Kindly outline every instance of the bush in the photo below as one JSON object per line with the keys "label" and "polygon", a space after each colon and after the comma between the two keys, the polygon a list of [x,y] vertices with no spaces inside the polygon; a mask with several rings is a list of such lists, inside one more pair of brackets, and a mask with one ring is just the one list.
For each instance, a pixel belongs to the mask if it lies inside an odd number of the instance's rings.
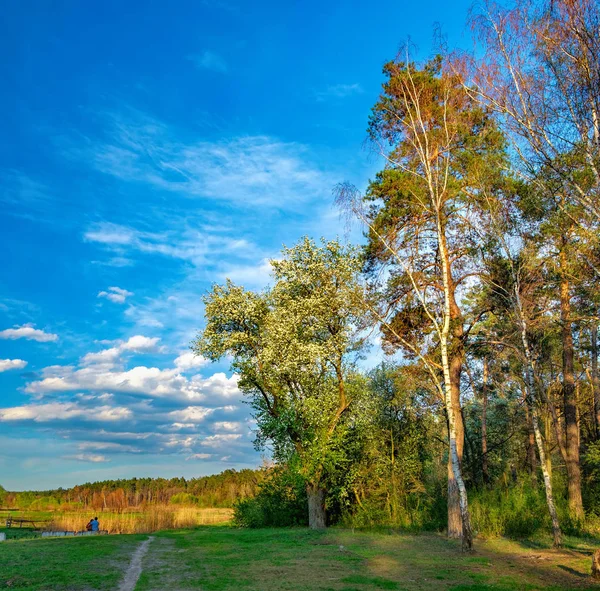
{"label": "bush", "polygon": [[189,493],[185,493],[181,492],[171,496],[169,503],[177,505],[198,505],[198,497],[195,496]]}
{"label": "bush", "polygon": [[308,525],[307,499],[304,481],[299,475],[284,467],[276,467],[260,486],[259,491],[256,497],[239,501],[234,506],[234,521],[238,526],[254,528],[267,527],[298,526]]}
{"label": "bush", "polygon": [[[499,484],[492,490],[487,489],[470,492],[470,507],[474,530],[482,534],[492,536],[505,536],[521,538],[530,536],[541,530],[550,531],[551,525],[543,485],[540,481],[535,487],[527,475],[523,475],[516,483],[503,486]],[[558,504],[559,516],[563,530],[567,524],[563,509],[560,504],[561,494],[561,484],[560,479],[556,474],[554,478],[555,500]]]}

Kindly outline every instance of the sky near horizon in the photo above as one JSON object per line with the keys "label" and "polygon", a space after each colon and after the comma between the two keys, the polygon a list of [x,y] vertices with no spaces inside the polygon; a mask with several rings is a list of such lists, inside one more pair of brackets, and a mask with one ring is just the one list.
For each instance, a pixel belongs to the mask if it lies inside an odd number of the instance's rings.
{"label": "sky near horizon", "polygon": [[56,488],[99,479],[151,476],[196,476],[260,465],[261,455],[253,449],[253,421],[226,363],[210,364],[188,352],[190,342],[203,324],[202,296],[212,284],[228,277],[252,290],[269,283],[269,260],[303,236],[344,237],[344,226],[332,204],[332,187],[345,180],[363,188],[381,164],[364,145],[368,116],[383,80],[381,67],[409,37],[423,59],[431,55],[434,25],[439,22],[451,45],[466,45],[468,2],[341,2],[248,2],[221,0],[154,2],[106,0],[102,2],[7,0],[2,7],[0,75],[2,79],[0,149],[0,483],[9,490]]}

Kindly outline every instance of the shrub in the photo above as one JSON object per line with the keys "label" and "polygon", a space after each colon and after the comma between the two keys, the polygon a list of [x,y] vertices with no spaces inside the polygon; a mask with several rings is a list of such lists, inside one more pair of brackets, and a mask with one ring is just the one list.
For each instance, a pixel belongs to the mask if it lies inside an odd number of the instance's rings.
{"label": "shrub", "polygon": [[169,501],[170,504],[181,505],[198,505],[198,497],[197,497],[189,493],[182,492],[172,495]]}
{"label": "shrub", "polygon": [[271,471],[270,475],[260,486],[259,491],[256,497],[239,501],[234,505],[234,522],[239,526],[252,528],[308,525],[307,499],[304,480],[296,473],[284,467],[277,467]]}

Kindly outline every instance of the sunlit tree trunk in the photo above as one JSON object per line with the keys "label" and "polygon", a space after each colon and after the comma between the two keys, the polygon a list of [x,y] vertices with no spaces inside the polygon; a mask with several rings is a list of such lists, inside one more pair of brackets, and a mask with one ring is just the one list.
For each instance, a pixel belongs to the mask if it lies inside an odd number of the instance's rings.
{"label": "sunlit tree trunk", "polygon": [[[451,402],[455,424],[456,450],[458,461],[462,466],[464,448],[464,426],[461,409],[460,396],[460,382],[462,370],[463,358],[459,351],[455,351],[449,363]],[[448,519],[448,537],[459,539],[463,536],[463,528],[460,504],[460,494],[457,482],[455,477],[451,454],[449,452],[448,465],[448,487],[447,491],[448,497],[447,505]]]}
{"label": "sunlit tree trunk", "polygon": [[[452,321],[452,308],[457,305],[454,300],[454,287],[451,274],[450,263],[440,211],[438,209],[438,220],[437,224],[438,240],[442,270],[442,274],[444,297],[444,305],[443,322],[440,333],[440,347],[444,380],[444,391],[448,421],[449,441],[449,454],[452,471],[452,476],[458,490],[459,509],[461,522],[462,543],[464,550],[471,550],[473,541],[466,488],[463,480],[461,463],[462,449],[464,442],[464,428],[462,424],[460,409],[460,374],[455,356],[453,365],[449,356],[449,339]],[[452,377],[452,369],[454,369],[454,381]],[[450,497],[449,499],[449,519],[450,517]],[[460,440],[460,456],[459,453],[459,438]],[[448,531],[450,536],[450,521]]]}
{"label": "sunlit tree trunk", "polygon": [[523,314],[518,286],[515,286],[515,294],[520,326],[521,338],[525,360],[525,382],[532,415],[532,423],[540,460],[544,481],[547,504],[552,523],[554,542],[554,547],[560,547],[562,544],[562,535],[559,522],[553,495],[553,491],[551,477],[547,462],[544,444],[540,429],[537,408],[535,401],[535,387],[534,366],[528,339],[526,323]]}
{"label": "sunlit tree trunk", "polygon": [[488,485],[489,481],[488,456],[487,455],[488,451],[487,438],[487,417],[488,395],[487,387],[488,385],[488,362],[487,358],[483,358],[482,395],[482,406],[481,429],[482,472],[484,484]]}
{"label": "sunlit tree trunk", "polygon": [[600,439],[600,377],[598,367],[598,324],[593,324],[591,331],[591,370],[592,384],[594,396],[594,416],[596,439]]}
{"label": "sunlit tree trunk", "polygon": [[570,286],[567,276],[567,259],[563,247],[559,255],[561,271],[560,294],[561,325],[562,333],[563,394],[565,431],[565,455],[568,483],[569,509],[571,516],[581,520],[584,516],[581,490],[581,479],[579,449],[579,433],[577,417],[577,408],[574,373],[574,352],[571,319]]}
{"label": "sunlit tree trunk", "polygon": [[532,418],[532,402],[527,395],[527,389],[524,392],[524,398],[528,439],[527,448],[527,468],[531,477],[532,482],[535,486],[537,482],[537,464],[535,450],[536,444]]}

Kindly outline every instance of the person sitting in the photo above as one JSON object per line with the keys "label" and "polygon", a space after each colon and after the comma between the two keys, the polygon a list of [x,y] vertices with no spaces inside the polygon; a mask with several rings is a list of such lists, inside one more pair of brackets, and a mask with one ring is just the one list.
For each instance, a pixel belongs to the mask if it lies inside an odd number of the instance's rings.
{"label": "person sitting", "polygon": [[99,530],[99,524],[98,517],[94,517],[94,519],[90,521],[91,527],[91,531],[94,532],[98,532]]}
{"label": "person sitting", "polygon": [[92,531],[92,525],[93,519],[89,519],[91,520],[86,524],[85,530],[86,528],[86,531]]}

